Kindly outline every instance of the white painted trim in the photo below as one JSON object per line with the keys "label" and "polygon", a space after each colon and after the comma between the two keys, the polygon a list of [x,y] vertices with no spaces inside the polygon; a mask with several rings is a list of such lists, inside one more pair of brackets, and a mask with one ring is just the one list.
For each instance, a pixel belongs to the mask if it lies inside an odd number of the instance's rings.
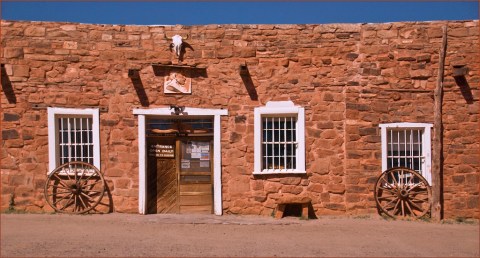
{"label": "white painted trim", "polygon": [[414,123],[406,122],[402,123],[391,123],[379,124],[379,127],[382,128],[432,128],[433,126],[433,124],[425,123]]}
{"label": "white painted trim", "polygon": [[433,126],[433,124],[425,123],[414,123],[406,122],[404,123],[394,123],[378,124],[381,129],[381,140],[382,162],[382,171],[386,171],[388,167],[387,160],[387,128],[417,129],[423,129],[422,138],[422,154],[425,158],[422,170],[424,171],[424,177],[431,186],[431,129]]}
{"label": "white painted trim", "polygon": [[[194,115],[201,116],[205,116],[224,115],[228,115],[228,110],[224,109],[213,109],[195,108],[185,107],[185,108],[182,115],[181,113],[181,116],[196,116]],[[168,107],[163,108],[141,109],[133,109],[133,114],[136,115],[149,115],[164,116],[175,115],[175,113]]]}
{"label": "white painted trim", "polygon": [[273,174],[277,175],[281,175],[286,174],[284,175],[295,174],[305,174],[306,172],[307,171],[295,170],[288,171],[278,170],[278,171],[271,169],[267,170],[263,170],[262,172],[253,172],[253,175],[273,175]]}
{"label": "white painted trim", "polygon": [[[268,101],[265,106],[254,108],[254,168],[253,175],[274,174],[305,174],[305,119],[304,108],[299,106],[295,106],[292,101]],[[261,121],[263,115],[295,115],[297,118],[296,131],[298,144],[297,151],[297,169],[289,171],[261,170],[261,157],[262,149],[261,151],[262,119]]]}
{"label": "white painted trim", "polygon": [[425,127],[424,132],[422,138],[423,143],[422,141],[423,146],[422,151],[425,158],[424,168],[423,168],[425,172],[424,176],[427,181],[430,185],[432,185],[431,170],[432,166],[431,165],[431,131],[430,129],[432,126],[429,127]]}
{"label": "white painted trim", "polygon": [[57,123],[55,121],[56,116],[61,115],[85,115],[92,116],[92,128],[94,148],[94,166],[101,170],[100,154],[100,150],[99,109],[97,108],[80,109],[78,108],[63,108],[47,107],[48,121],[48,135],[49,157],[49,169],[48,174],[52,171],[58,166],[57,161],[57,151],[58,135],[57,131],[58,127]]}
{"label": "white painted trim", "polygon": [[[146,171],[146,155],[145,122],[145,115],[138,115],[138,141],[139,151],[138,155],[139,159],[139,171]],[[139,173],[139,196],[138,200],[139,206],[139,214],[146,214],[147,201],[146,194],[147,196],[146,189],[146,173]]]}
{"label": "white painted trim", "polygon": [[215,215],[222,215],[222,194],[221,171],[221,127],[220,123],[221,123],[220,115],[215,115],[214,118],[214,175],[213,180],[214,180],[213,184],[214,188],[214,211]]}
{"label": "white painted trim", "polygon": [[[221,169],[221,121],[220,116],[224,115],[228,115],[228,110],[222,109],[210,109],[185,107],[182,117],[197,116],[214,117],[214,167],[213,171],[214,187],[214,213],[217,215],[222,215],[222,184],[221,180],[222,176]],[[146,159],[145,148],[146,150],[145,141],[145,116],[176,116],[168,106],[164,108],[140,109],[133,109],[133,114],[138,115],[138,131],[139,139],[138,143],[139,151],[139,214],[146,214],[146,195],[147,197],[146,188]]]}

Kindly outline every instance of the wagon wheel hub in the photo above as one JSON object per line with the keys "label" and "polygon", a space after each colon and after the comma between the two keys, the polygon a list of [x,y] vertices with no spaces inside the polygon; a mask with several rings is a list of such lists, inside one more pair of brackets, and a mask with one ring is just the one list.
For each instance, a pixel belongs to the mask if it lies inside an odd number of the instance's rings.
{"label": "wagon wheel hub", "polygon": [[78,184],[74,184],[70,186],[70,190],[73,194],[80,195],[81,191],[82,193],[82,189]]}
{"label": "wagon wheel hub", "polygon": [[403,189],[402,189],[398,191],[398,195],[401,199],[406,200],[409,198],[409,194],[407,190]]}

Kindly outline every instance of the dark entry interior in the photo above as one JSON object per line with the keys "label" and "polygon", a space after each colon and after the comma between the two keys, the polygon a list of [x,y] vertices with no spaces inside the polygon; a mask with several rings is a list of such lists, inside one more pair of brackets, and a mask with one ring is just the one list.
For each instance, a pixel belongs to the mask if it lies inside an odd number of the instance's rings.
{"label": "dark entry interior", "polygon": [[147,120],[147,151],[148,155],[147,170],[147,207],[148,213],[213,213],[213,130],[213,119],[160,119],[152,118]]}

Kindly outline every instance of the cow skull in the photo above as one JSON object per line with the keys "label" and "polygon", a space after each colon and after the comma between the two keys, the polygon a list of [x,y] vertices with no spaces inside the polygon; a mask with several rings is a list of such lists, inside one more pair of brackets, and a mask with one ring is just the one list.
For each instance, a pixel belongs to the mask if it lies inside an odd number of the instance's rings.
{"label": "cow skull", "polygon": [[[172,40],[171,46],[172,46],[177,56],[180,57],[181,52],[182,48],[183,41],[181,40],[183,39],[182,36],[178,35],[174,35],[174,36],[170,38],[168,37],[165,38]],[[187,39],[188,39],[188,35],[184,38]]]}

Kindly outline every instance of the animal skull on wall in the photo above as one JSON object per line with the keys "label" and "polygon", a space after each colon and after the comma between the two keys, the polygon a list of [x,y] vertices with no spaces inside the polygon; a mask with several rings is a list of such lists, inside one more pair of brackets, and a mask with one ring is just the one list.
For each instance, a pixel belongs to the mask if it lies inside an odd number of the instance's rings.
{"label": "animal skull on wall", "polygon": [[[170,38],[168,37],[165,38],[172,40],[171,46],[174,50],[178,58],[179,57],[180,57],[181,52],[182,48],[183,41],[181,40],[183,39],[182,36],[178,35],[174,35],[174,36]],[[188,39],[188,35],[184,38],[187,39]]]}

